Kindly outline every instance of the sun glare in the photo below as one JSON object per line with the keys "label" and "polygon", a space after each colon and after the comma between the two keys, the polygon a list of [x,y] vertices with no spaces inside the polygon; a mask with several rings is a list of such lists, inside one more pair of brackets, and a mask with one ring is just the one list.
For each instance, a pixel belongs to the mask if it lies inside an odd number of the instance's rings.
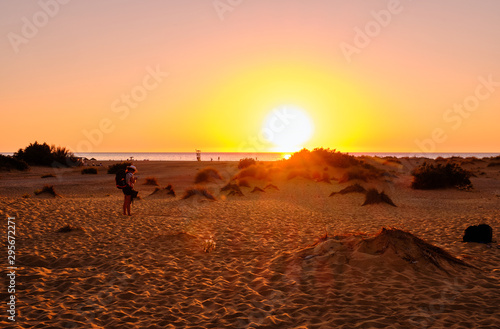
{"label": "sun glare", "polygon": [[268,115],[265,120],[262,132],[267,140],[272,146],[270,149],[277,152],[295,152],[301,149],[306,142],[312,137],[314,130],[314,125],[309,115],[301,108],[294,106],[283,105],[273,109]]}

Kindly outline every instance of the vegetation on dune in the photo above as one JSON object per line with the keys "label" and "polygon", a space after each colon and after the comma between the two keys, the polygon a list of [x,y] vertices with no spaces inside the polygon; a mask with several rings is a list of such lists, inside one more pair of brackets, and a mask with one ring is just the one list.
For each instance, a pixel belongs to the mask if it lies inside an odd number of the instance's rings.
{"label": "vegetation on dune", "polygon": [[49,194],[55,197],[60,197],[60,196],[55,190],[53,185],[44,185],[43,188],[34,191],[35,196],[36,195],[39,195],[44,193]]}
{"label": "vegetation on dune", "polygon": [[220,180],[223,178],[222,177],[219,172],[215,169],[210,167],[207,167],[198,172],[195,177],[195,184],[209,182],[216,180]]}
{"label": "vegetation on dune", "polygon": [[265,180],[269,178],[270,173],[270,169],[265,167],[265,166],[257,164],[253,164],[255,165],[251,165],[248,167],[243,169],[237,174],[236,174],[234,178],[237,179],[242,180],[242,178],[253,178],[261,180]]}
{"label": "vegetation on dune", "polygon": [[19,149],[13,156],[15,159],[25,161],[28,165],[43,166],[68,167],[80,166],[81,162],[74,156],[74,154],[64,147],[57,146],[50,146],[46,143],[41,144],[36,141],[23,149]]}
{"label": "vegetation on dune", "polygon": [[210,200],[216,201],[216,199],[207,189],[196,187],[198,188],[193,188],[186,190],[184,196],[180,199],[184,200],[189,198],[195,195],[197,195],[205,197]]}
{"label": "vegetation on dune", "polygon": [[107,173],[110,174],[115,174],[121,170],[126,170],[126,168],[133,164],[130,162],[120,162],[122,163],[117,163],[112,165],[108,167]]}
{"label": "vegetation on dune", "polygon": [[244,158],[239,160],[238,169],[243,169],[255,164],[256,164],[256,160],[252,158]]}
{"label": "vegetation on dune", "polygon": [[159,184],[156,177],[153,177],[149,176],[151,177],[147,177],[146,176],[145,181],[143,185],[148,185],[159,186]]}
{"label": "vegetation on dune", "polygon": [[11,156],[8,156],[0,155],[0,170],[9,170],[7,171],[13,170],[26,171],[30,169],[29,165],[23,160],[20,160],[15,158]]}
{"label": "vegetation on dune", "polygon": [[17,159],[13,157],[10,156],[0,155],[0,170],[10,171],[11,170],[15,170],[24,171],[29,170],[29,165],[23,160]]}
{"label": "vegetation on dune", "polygon": [[285,161],[292,166],[298,166],[321,165],[326,164],[332,166],[332,167],[345,168],[358,164],[360,162],[355,157],[348,154],[343,153],[339,152],[334,149],[333,150],[321,148],[315,148],[312,152],[306,149],[302,149],[301,151],[293,153],[288,160]]}
{"label": "vegetation on dune", "polygon": [[446,165],[438,164],[436,165],[425,163],[411,171],[414,179],[411,185],[412,188],[417,189],[434,189],[454,187],[461,188],[472,188],[472,184],[470,180],[472,173],[466,170],[454,163],[447,163]]}

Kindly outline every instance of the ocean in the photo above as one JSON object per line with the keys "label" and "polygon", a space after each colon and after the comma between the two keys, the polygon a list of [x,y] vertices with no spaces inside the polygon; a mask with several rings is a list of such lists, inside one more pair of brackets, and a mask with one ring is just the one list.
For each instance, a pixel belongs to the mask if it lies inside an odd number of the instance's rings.
{"label": "ocean", "polygon": [[[139,161],[147,160],[154,161],[197,161],[196,152],[171,153],[173,152],[156,152],[152,153],[142,152],[131,152],[129,153],[82,153],[76,155],[90,159],[94,158],[99,161],[113,160],[114,161],[131,159]],[[283,159],[291,153],[254,153],[220,152],[201,152],[201,161],[238,161],[243,158],[253,158],[262,161],[275,161]],[[357,156],[362,155],[384,157],[415,157],[413,156],[432,158],[442,157],[445,158],[455,156],[464,157],[475,157],[480,158],[487,157],[498,156],[500,153],[413,153],[372,153],[354,152],[349,154]]]}

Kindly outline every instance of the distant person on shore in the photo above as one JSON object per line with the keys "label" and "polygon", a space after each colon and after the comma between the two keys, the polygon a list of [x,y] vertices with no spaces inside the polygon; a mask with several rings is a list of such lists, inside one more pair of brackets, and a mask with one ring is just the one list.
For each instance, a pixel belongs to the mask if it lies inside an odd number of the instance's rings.
{"label": "distant person on shore", "polygon": [[137,181],[137,178],[133,175],[137,172],[137,168],[135,166],[131,165],[126,168],[126,186],[127,187],[123,188],[124,198],[123,211],[123,215],[127,215],[130,216],[131,214],[131,205],[133,198],[137,197],[138,192],[133,189],[136,181]]}

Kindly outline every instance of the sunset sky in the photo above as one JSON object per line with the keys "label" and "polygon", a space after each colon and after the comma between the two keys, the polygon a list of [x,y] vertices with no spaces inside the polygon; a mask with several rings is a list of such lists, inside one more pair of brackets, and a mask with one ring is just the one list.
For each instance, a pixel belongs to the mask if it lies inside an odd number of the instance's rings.
{"label": "sunset sky", "polygon": [[294,151],[300,148],[329,147],[348,152],[500,152],[500,1],[410,0],[373,1],[297,0],[197,0],[147,1],[131,0],[85,1],[51,0],[29,1],[6,0],[0,2],[0,100],[2,107],[1,152],[12,152],[36,140],[67,147],[76,152],[189,152],[194,150],[243,152]]}

